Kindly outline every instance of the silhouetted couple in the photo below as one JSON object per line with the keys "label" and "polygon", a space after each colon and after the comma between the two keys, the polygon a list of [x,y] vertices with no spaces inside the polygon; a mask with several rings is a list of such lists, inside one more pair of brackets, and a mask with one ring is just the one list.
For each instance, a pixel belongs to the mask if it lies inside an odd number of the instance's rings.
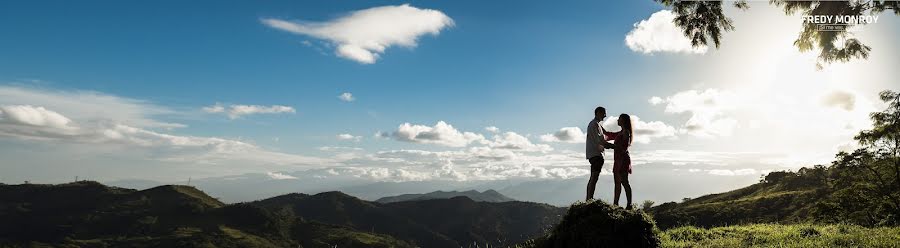
{"label": "silhouetted couple", "polygon": [[[629,115],[625,114],[621,114],[618,118],[618,124],[622,130],[618,132],[608,132],[603,129],[602,124],[604,118],[606,118],[606,110],[602,107],[597,107],[594,111],[594,119],[591,120],[587,128],[586,143],[586,156],[591,166],[590,178],[587,187],[586,202],[593,198],[596,184],[604,162],[604,153],[605,149],[614,149],[614,155],[613,173],[614,177],[614,203],[617,207],[621,193],[623,187],[624,188],[627,200],[626,209],[632,209],[632,193],[628,178],[632,171],[630,155],[628,150],[633,140],[633,132],[631,119]],[[611,139],[615,143],[608,143]]]}

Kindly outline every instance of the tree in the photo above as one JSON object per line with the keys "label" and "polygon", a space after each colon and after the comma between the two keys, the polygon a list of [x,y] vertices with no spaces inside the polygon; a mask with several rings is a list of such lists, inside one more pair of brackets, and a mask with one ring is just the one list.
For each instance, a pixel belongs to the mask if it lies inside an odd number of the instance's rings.
{"label": "tree", "polygon": [[655,203],[655,202],[650,200],[646,200],[642,202],[642,206],[641,208],[645,211],[649,211]]}
{"label": "tree", "polygon": [[854,188],[872,198],[868,212],[879,215],[878,219],[885,224],[900,224],[900,94],[892,91],[883,91],[880,95],[881,100],[888,103],[888,107],[880,112],[875,112],[870,115],[874,127],[870,130],[864,130],[854,137],[863,147],[850,153],[843,152],[838,154],[834,166],[837,170],[838,181],[836,187],[841,188]]}
{"label": "tree", "polygon": [[[694,47],[707,46],[711,39],[717,49],[724,31],[731,31],[735,29],[730,18],[724,15],[721,1],[659,0],[655,0],[665,6],[671,7],[676,14],[675,23],[691,41]],[[794,43],[800,52],[806,52],[816,49],[820,50],[816,65],[817,69],[822,69],[824,65],[834,62],[846,62],[852,59],[867,59],[871,48],[853,37],[845,30],[820,30],[817,23],[804,22],[803,28]],[[853,16],[866,15],[877,15],[887,10],[893,10],[895,15],[900,15],[900,1],[861,0],[857,1],[806,1],[770,0],[770,4],[782,8],[787,15],[799,14],[806,15],[849,15]],[[744,1],[736,1],[732,5],[739,9],[746,10],[750,6]],[[846,25],[847,28],[854,25]]]}

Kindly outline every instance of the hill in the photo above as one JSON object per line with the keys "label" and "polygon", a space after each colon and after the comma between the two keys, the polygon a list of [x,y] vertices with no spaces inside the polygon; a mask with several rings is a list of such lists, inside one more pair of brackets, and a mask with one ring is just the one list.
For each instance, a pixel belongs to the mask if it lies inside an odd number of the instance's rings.
{"label": "hill", "polygon": [[651,212],[660,227],[664,229],[684,225],[692,225],[704,227],[757,223],[799,223],[819,220],[817,205],[830,197],[833,192],[826,184],[824,179],[812,174],[819,174],[825,168],[819,168],[817,172],[811,172],[817,169],[803,169],[802,173],[782,172],[774,172],[767,176],[768,180],[743,188],[718,194],[712,194],[684,201],[680,203],[670,202],[651,208]]}
{"label": "hill", "polygon": [[460,196],[466,197],[474,201],[481,202],[502,202],[515,201],[515,199],[509,198],[494,190],[486,190],[482,192],[479,192],[475,190],[469,190],[467,191],[438,191],[422,194],[404,194],[402,195],[385,197],[377,199],[376,202],[383,203],[389,203],[407,201],[417,201],[435,199],[447,199]]}
{"label": "hill", "polygon": [[314,195],[290,194],[249,203],[249,204],[276,211],[289,211],[308,220],[337,225],[349,226],[357,230],[365,230],[389,235],[425,247],[457,247],[474,243],[483,245],[488,244],[495,246],[513,244],[543,233],[548,227],[558,221],[565,209],[544,204],[521,202],[506,202],[500,203],[476,202],[466,197],[400,202],[385,204],[365,201],[339,192],[326,192]]}
{"label": "hill", "polygon": [[844,166],[845,160],[839,160],[831,167],[817,166],[810,168],[802,168],[796,172],[782,171],[771,172],[757,183],[741,189],[689,199],[680,203],[670,202],[649,209],[660,228],[664,229],[688,225],[703,227],[711,227],[759,223],[777,223],[784,224],[817,223],[825,224],[846,223],[872,227],[877,226],[896,226],[898,216],[895,206],[886,200],[899,192],[889,191],[879,195],[880,190],[874,190],[870,182],[856,177],[861,174],[855,168]]}
{"label": "hill", "polygon": [[660,243],[659,235],[660,231],[656,227],[651,217],[640,210],[628,210],[599,201],[577,202],[570,207],[561,221],[553,227],[551,231],[542,236],[518,245],[515,247],[538,248],[577,247],[658,247]]}
{"label": "hill", "polygon": [[54,185],[0,185],[0,227],[0,246],[25,247],[41,246],[108,247],[329,247],[336,245],[343,247],[412,247],[408,243],[383,235],[360,232],[345,227],[309,222],[288,213],[276,212],[246,204],[225,205],[193,187],[167,185],[140,191],[106,186],[93,182],[82,181],[73,183]]}

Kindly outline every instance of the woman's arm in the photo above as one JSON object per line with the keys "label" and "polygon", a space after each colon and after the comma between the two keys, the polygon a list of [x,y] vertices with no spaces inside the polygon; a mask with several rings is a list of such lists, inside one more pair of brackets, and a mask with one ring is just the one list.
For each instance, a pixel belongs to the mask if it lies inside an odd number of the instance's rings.
{"label": "woman's arm", "polygon": [[619,132],[610,132],[603,130],[604,137],[606,141],[615,140],[619,134]]}

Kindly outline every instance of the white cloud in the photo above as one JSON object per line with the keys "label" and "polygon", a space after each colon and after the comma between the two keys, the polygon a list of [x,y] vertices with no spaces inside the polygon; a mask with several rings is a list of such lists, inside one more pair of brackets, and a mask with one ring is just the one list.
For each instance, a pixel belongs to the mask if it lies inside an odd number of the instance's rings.
{"label": "white cloud", "polygon": [[448,123],[440,121],[433,126],[417,125],[406,123],[401,124],[396,131],[390,134],[380,132],[375,135],[381,137],[389,136],[400,141],[429,144],[434,144],[453,147],[463,147],[475,142],[485,142],[485,138],[480,134],[469,132],[461,132]]}
{"label": "white cloud", "polygon": [[690,90],[679,92],[671,96],[665,98],[662,102],[666,103],[665,112],[670,113],[690,113],[691,117],[684,124],[679,131],[700,137],[706,137],[727,136],[731,135],[737,124],[737,120],[726,116],[726,112],[734,109],[738,107],[738,96],[731,92],[711,88],[703,91]]}
{"label": "white cloud", "polygon": [[535,144],[531,142],[528,138],[518,134],[514,132],[504,132],[506,133],[495,135],[492,141],[487,142],[490,148],[503,149],[518,150],[532,152],[547,152],[552,150],[551,146],[544,144]]}
{"label": "white cloud", "polygon": [[351,102],[355,100],[354,96],[351,94],[353,93],[345,92],[341,94],[337,97],[342,101],[347,102]]}
{"label": "white cloud", "polygon": [[35,88],[0,85],[0,105],[27,105],[47,108],[59,113],[64,113],[67,118],[92,122],[111,119],[117,120],[117,122],[126,125],[144,128],[179,128],[187,126],[183,124],[160,121],[156,117],[167,116],[178,116],[178,113],[168,108],[156,105],[146,101],[126,98],[90,91],[65,91]]}
{"label": "white cloud", "polygon": [[392,46],[415,47],[419,37],[426,34],[437,35],[443,29],[454,25],[453,20],[439,10],[421,9],[404,4],[397,6],[384,6],[355,11],[341,17],[323,22],[299,21],[289,21],[273,18],[265,18],[260,21],[270,27],[297,34],[306,35],[329,41],[336,46],[335,55],[366,64],[373,64],[387,48]]}
{"label": "white cloud", "polygon": [[498,127],[494,126],[487,126],[489,127],[485,127],[485,130],[492,133],[497,133],[501,130]]}
{"label": "white cloud", "polygon": [[647,101],[652,105],[657,105],[663,102],[663,99],[659,97],[655,96],[653,96]]}
{"label": "white cloud", "polygon": [[346,134],[346,133],[344,134],[339,134],[335,137],[340,140],[347,140],[360,141],[362,138],[362,136],[355,136],[350,134]]}
{"label": "white cloud", "polygon": [[28,105],[0,105],[0,136],[7,136],[28,139],[44,139],[72,135],[76,134],[78,129],[70,119],[58,113],[45,108]]}
{"label": "white cloud", "polygon": [[[368,167],[357,168],[349,170],[345,167],[340,169],[338,173],[348,173],[367,178],[388,181],[450,180],[454,181],[477,180],[500,180],[517,178],[546,179],[565,179],[583,176],[589,173],[582,153],[570,151],[562,151],[550,154],[532,155],[525,154],[520,151],[505,149],[495,149],[488,146],[482,146],[453,151],[393,150],[376,152],[367,156],[344,162],[355,167],[366,164],[379,164],[380,166],[372,168]],[[610,175],[608,171],[603,175]]]}
{"label": "white cloud", "polygon": [[555,142],[578,143],[584,143],[586,139],[586,134],[578,127],[563,127],[558,131],[552,134],[545,134],[540,136],[540,139],[545,142]]}
{"label": "white cloud", "polygon": [[282,173],[276,172],[269,172],[265,173],[272,179],[277,180],[298,179],[297,177]]}
{"label": "white cloud", "polygon": [[[44,142],[60,149],[67,148],[75,154],[85,154],[105,148],[115,149],[126,148],[121,153],[127,153],[131,156],[147,156],[130,158],[197,164],[278,166],[309,165],[327,163],[332,160],[270,151],[244,141],[214,137],[204,137],[168,134],[150,129],[154,127],[166,129],[183,125],[169,123],[149,118],[164,113],[168,115],[178,115],[173,111],[138,100],[106,95],[100,93],[79,91],[52,91],[0,86],[0,135],[0,139],[7,138],[30,141]],[[90,158],[101,159],[106,156],[86,156]]]}
{"label": "white cloud", "polygon": [[[646,144],[650,143],[652,139],[665,138],[676,138],[676,129],[660,121],[643,122],[637,115],[630,115],[634,130],[634,142]],[[607,118],[602,124],[607,131],[620,130],[620,128],[617,123],[618,119],[618,115]]]}
{"label": "white cloud", "polygon": [[822,98],[822,102],[825,106],[832,107],[838,107],[844,110],[849,111],[854,110],[855,106],[856,99],[855,95],[849,92],[844,91],[840,90],[836,90],[829,93]]}
{"label": "white cloud", "polygon": [[761,172],[751,168],[747,168],[745,169],[730,170],[724,169],[715,169],[707,170],[708,173],[712,175],[729,176],[751,175],[756,174],[763,174]]}
{"label": "white cloud", "polygon": [[29,105],[4,105],[0,107],[0,122],[4,123],[43,127],[47,127],[63,129],[70,129],[69,123],[71,123],[71,120],[55,112],[48,110],[43,107],[37,107]]}
{"label": "white cloud", "polygon": [[672,12],[668,10],[662,10],[652,14],[648,19],[634,24],[634,28],[625,36],[625,43],[632,51],[639,52],[646,54],[652,54],[656,52],[688,53],[703,54],[709,49],[705,46],[693,47],[690,41],[673,22],[676,15]]}
{"label": "white cloud", "polygon": [[289,113],[295,113],[296,111],[293,107],[278,105],[267,106],[253,105],[229,105],[227,108],[218,103],[211,106],[203,107],[202,110],[208,113],[226,113],[230,119],[236,119],[242,117],[240,116],[255,114],[266,114]]}

